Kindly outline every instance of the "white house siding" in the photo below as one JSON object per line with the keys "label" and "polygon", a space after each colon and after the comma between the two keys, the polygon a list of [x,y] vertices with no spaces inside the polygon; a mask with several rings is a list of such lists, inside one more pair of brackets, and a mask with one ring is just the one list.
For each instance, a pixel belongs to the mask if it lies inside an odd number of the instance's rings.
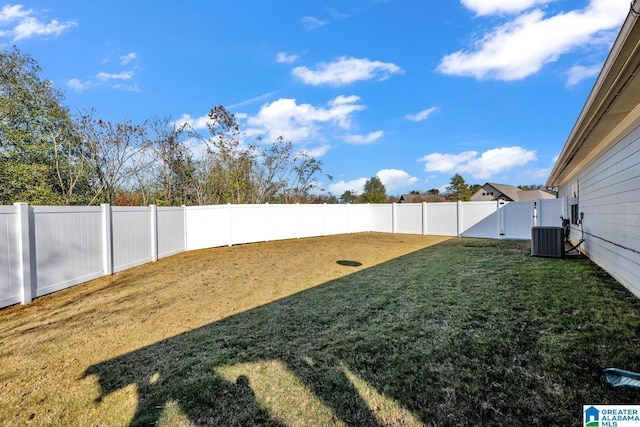
{"label": "white house siding", "polygon": [[[568,196],[567,212],[571,212],[570,204],[578,202],[579,211],[584,213],[583,227],[585,241],[581,247],[589,257],[640,298],[640,126],[636,126],[625,134],[620,141],[604,152],[568,182],[560,188],[559,197]],[[571,240],[575,242],[581,238],[580,226],[572,224]],[[575,191],[578,197],[573,199]]]}

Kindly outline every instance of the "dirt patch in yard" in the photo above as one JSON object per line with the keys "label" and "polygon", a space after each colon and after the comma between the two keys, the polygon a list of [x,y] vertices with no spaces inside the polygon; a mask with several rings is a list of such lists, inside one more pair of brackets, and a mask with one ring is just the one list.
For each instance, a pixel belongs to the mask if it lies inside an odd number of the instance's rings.
{"label": "dirt patch in yard", "polygon": [[444,241],[444,237],[363,233],[356,234],[260,243],[188,252],[132,269],[41,298],[26,306],[15,306],[0,311],[0,383],[4,387],[0,397],[0,425],[23,425],[27,422],[38,425],[120,425],[129,423],[136,409],[135,391],[125,389],[122,396],[111,396],[115,403],[94,404],[101,394],[96,379],[83,376],[89,366],[250,309],[322,284],[329,281]]}

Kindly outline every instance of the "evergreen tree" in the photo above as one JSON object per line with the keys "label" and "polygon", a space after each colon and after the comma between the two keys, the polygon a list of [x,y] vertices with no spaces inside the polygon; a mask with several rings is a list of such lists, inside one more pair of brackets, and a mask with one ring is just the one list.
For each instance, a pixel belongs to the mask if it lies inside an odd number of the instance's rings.
{"label": "evergreen tree", "polygon": [[375,176],[365,182],[364,186],[364,190],[362,194],[359,198],[359,202],[364,203],[385,203],[387,199],[386,188],[378,177]]}
{"label": "evergreen tree", "polygon": [[450,178],[450,184],[446,188],[447,192],[452,199],[458,201],[469,201],[472,195],[471,190],[469,186],[461,175],[456,174]]}

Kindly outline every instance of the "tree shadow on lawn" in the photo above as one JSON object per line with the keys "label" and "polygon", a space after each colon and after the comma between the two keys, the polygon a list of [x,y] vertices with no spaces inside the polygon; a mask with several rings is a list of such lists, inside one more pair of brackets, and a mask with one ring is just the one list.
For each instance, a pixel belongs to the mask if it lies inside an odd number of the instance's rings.
{"label": "tree shadow on lawn", "polygon": [[[84,376],[98,376],[101,392],[96,405],[110,394],[135,384],[138,401],[132,424],[172,423],[171,407],[195,425],[396,425],[400,424],[467,425],[573,425],[582,415],[582,404],[636,402],[640,396],[637,391],[613,389],[605,383],[601,371],[607,364],[640,363],[639,323],[614,325],[590,313],[574,313],[570,319],[561,317],[574,305],[581,306],[591,293],[588,282],[597,288],[608,287],[619,293],[619,285],[599,279],[595,266],[583,261],[580,274],[591,276],[577,288],[565,293],[567,268],[577,268],[563,260],[535,259],[513,250],[529,243],[513,242],[499,245],[484,241],[468,246],[460,239],[416,252],[239,314],[89,367]],[[544,284],[527,282],[527,270],[532,263],[547,265]],[[486,270],[487,257],[477,251],[508,261],[513,268]],[[623,298],[613,302],[640,317],[640,306],[635,299]],[[595,341],[610,333],[619,334],[620,340],[601,347]]]}

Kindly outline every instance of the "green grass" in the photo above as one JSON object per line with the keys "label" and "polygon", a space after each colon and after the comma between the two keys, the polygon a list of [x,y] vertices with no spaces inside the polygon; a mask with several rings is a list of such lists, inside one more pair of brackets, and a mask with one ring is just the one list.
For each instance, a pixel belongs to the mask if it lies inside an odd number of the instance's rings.
{"label": "green grass", "polygon": [[640,302],[596,266],[584,259],[563,260],[529,257],[529,242],[455,239],[393,260],[91,366],[85,376],[98,379],[102,394],[94,405],[107,405],[124,388],[138,394],[132,425],[241,425],[395,425],[424,424],[436,426],[544,425],[567,426],[581,424],[583,404],[626,404],[640,402],[640,390],[611,388],[600,370],[609,366],[640,372]]}

